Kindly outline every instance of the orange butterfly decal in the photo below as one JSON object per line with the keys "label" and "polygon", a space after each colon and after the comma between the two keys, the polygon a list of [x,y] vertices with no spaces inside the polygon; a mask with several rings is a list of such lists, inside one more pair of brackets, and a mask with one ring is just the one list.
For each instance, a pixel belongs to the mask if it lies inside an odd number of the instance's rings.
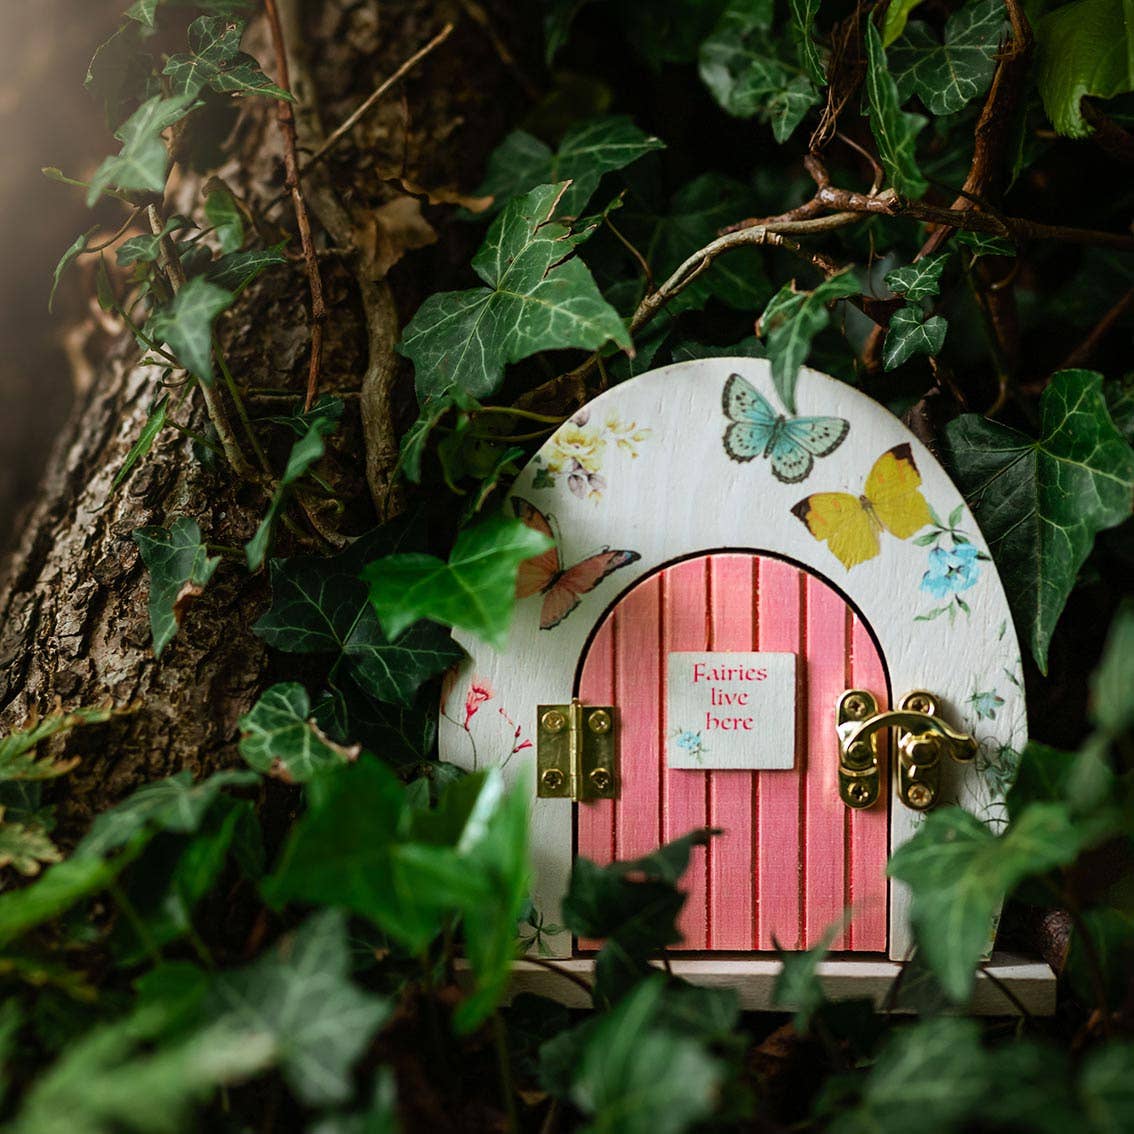
{"label": "orange butterfly decal", "polygon": [[551,519],[526,500],[515,496],[512,500],[515,513],[527,526],[556,540],[556,545],[520,565],[517,578],[517,597],[522,599],[539,594],[544,595],[539,627],[546,631],[558,625],[578,606],[582,596],[590,592],[611,573],[640,559],[639,553],[629,550],[603,550],[582,560],[569,568],[563,566],[558,540],[552,528]]}

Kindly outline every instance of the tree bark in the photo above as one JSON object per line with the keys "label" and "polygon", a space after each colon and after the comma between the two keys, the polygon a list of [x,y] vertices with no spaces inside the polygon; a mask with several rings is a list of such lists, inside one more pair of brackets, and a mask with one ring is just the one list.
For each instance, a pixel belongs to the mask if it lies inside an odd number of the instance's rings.
{"label": "tree bark", "polygon": [[[59,787],[59,839],[65,843],[84,828],[88,817],[146,781],[187,768],[197,775],[236,762],[237,721],[269,680],[297,674],[281,668],[250,630],[269,599],[266,572],[250,575],[237,557],[226,557],[159,661],[152,656],[147,608],[148,578],[130,533],[144,524],[166,524],[178,512],[197,520],[208,543],[238,547],[252,535],[266,504],[261,488],[237,480],[228,466],[205,467],[186,436],[168,428],[118,492],[110,489],[157,393],[160,368],[142,362],[130,336],[120,336],[97,362],[97,375],[58,440],[34,509],[0,587],[0,734],[20,725],[31,711],[111,701],[130,712],[67,737],[66,751],[84,757]],[[306,115],[333,127],[448,20],[458,24],[452,36],[364,119],[329,157],[315,195],[323,202],[331,192],[354,228],[338,228],[326,211],[311,209],[324,226],[319,255],[330,310],[320,388],[345,395],[347,413],[325,470],[345,504],[332,536],[355,534],[375,522],[363,475],[367,459],[358,393],[367,375],[382,382],[385,448],[371,455],[370,484],[389,482],[393,414],[412,415],[412,375],[392,350],[396,327],[430,291],[466,285],[465,266],[482,230],[451,220],[452,208],[425,208],[442,241],[396,265],[387,281],[370,279],[359,269],[367,250],[340,246],[345,233],[364,231],[366,217],[404,190],[392,177],[431,187],[474,187],[488,149],[518,113],[516,81],[481,28],[455,2],[319,0],[299,9],[303,42],[288,47],[309,62]],[[306,276],[299,261],[269,273],[225,316],[220,331],[237,382],[248,391],[281,388],[303,394],[309,346]],[[281,144],[271,103],[243,102],[220,175],[258,211],[278,197],[282,186]],[[197,203],[206,172],[179,172],[167,195],[168,212]],[[266,35],[259,23],[250,29],[245,46],[273,73]],[[195,391],[176,418],[198,432],[208,421]],[[267,224],[294,228],[289,201],[264,212]],[[288,413],[288,402],[251,400],[252,414]],[[270,454],[278,472],[289,444],[277,429]],[[372,309],[376,289],[383,308],[385,339],[376,333]],[[296,549],[294,538],[281,529],[275,554]],[[515,12],[495,26],[510,38]]]}

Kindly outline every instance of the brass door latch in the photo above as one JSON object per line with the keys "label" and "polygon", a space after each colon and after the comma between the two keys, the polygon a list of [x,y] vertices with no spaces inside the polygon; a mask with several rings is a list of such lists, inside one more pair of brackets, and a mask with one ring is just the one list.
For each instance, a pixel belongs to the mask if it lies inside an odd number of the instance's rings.
{"label": "brass door latch", "polygon": [[936,697],[926,691],[915,691],[905,696],[897,710],[879,712],[876,699],[866,690],[848,690],[839,699],[836,716],[840,755],[839,770],[839,791],[841,799],[849,807],[860,809],[870,807],[879,797],[882,773],[878,747],[878,734],[885,729],[894,728],[896,741],[896,791],[901,802],[911,809],[923,811],[933,806],[940,794],[941,760],[946,755],[963,764],[975,758],[978,743],[972,737],[955,730],[938,717]]}
{"label": "brass door latch", "polygon": [[613,707],[584,705],[576,698],[568,705],[538,705],[537,756],[537,795],[541,798],[565,798],[580,802],[618,798],[618,753],[616,724]]}

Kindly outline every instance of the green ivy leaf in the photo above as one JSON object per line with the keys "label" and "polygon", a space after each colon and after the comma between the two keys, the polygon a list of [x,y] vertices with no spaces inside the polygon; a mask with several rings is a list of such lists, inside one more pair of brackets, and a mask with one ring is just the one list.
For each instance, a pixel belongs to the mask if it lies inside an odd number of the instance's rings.
{"label": "green ivy leaf", "polygon": [[163,238],[177,231],[193,227],[193,222],[184,216],[174,215],[165,222],[160,234],[145,233],[128,239],[117,247],[116,256],[119,267],[127,267],[137,263],[150,263],[158,259]]}
{"label": "green ivy leaf", "polygon": [[417,620],[425,618],[470,631],[500,649],[505,643],[514,607],[518,565],[552,546],[552,541],[519,520],[499,515],[481,520],[461,532],[447,562],[429,555],[414,553],[388,556],[371,563],[361,574],[370,585],[369,598],[386,633],[392,641]]}
{"label": "green ivy leaf", "polygon": [[157,658],[176,634],[188,608],[203,592],[220,562],[220,557],[209,558],[198,525],[191,518],[181,516],[175,519],[169,529],[153,526],[137,529],[132,534],[150,575],[149,611],[154,653]]}
{"label": "green ivy leaf", "polygon": [[213,227],[221,252],[227,254],[238,251],[244,242],[244,222],[241,210],[234,196],[224,184],[213,181],[209,186],[205,201],[205,215],[209,225]]}
{"label": "green ivy leaf", "polygon": [[939,295],[941,277],[951,253],[945,252],[919,260],[908,266],[889,271],[884,278],[885,284],[895,293],[903,296],[909,301],[917,301]]}
{"label": "green ivy leaf", "polygon": [[79,235],[66,250],[54,269],[51,289],[49,295],[48,309],[50,314],[53,310],[54,300],[62,275],[68,266],[78,258],[86,249],[91,237],[100,230],[101,226],[96,225]]}
{"label": "green ivy leaf", "polygon": [[120,803],[97,816],[75,852],[78,857],[103,858],[131,842],[141,832],[165,831],[180,834],[194,834],[222,792],[227,788],[249,786],[259,782],[255,772],[231,769],[218,772],[194,784],[190,770],[183,770],[168,778],[144,785]]}
{"label": "green ivy leaf", "polygon": [[[794,61],[789,62],[777,55],[777,41],[772,35],[773,6],[770,0],[736,0],[725,11],[713,32],[700,48],[699,71],[702,79],[722,109],[737,118],[757,117],[771,125],[776,141],[782,143],[789,138],[811,107],[819,102],[821,97],[809,75],[800,71]],[[807,19],[806,27],[810,27],[813,11],[804,6],[809,0],[800,0],[800,19]],[[798,42],[809,45],[815,54],[815,44],[805,32]]]}
{"label": "green ivy leaf", "polygon": [[292,682],[273,685],[263,693],[253,708],[237,721],[242,734],[238,749],[246,762],[258,772],[274,775],[288,783],[304,783],[329,767],[349,762],[358,756],[359,748],[346,748],[329,740],[312,721],[308,694],[301,684]]}
{"label": "green ivy leaf", "polygon": [[1129,0],[1078,0],[1057,8],[1038,20],[1035,31],[1037,48],[1036,81],[1047,115],[1058,133],[1072,137],[1085,137],[1092,131],[1082,115],[1080,102],[1086,97],[1109,99],[1134,89],[1134,8]]}
{"label": "green ivy leaf", "polygon": [[1002,0],[973,0],[953,13],[946,22],[943,42],[939,42],[928,24],[921,21],[910,22],[902,37],[888,49],[889,64],[902,104],[916,94],[932,114],[939,116],[955,113],[988,90],[996,67],[997,54],[1006,38],[1009,27]]}
{"label": "green ivy leaf", "polygon": [[592,119],[574,126],[564,136],[556,153],[543,142],[521,129],[509,134],[490,156],[484,181],[476,191],[476,196],[492,196],[494,201],[485,215],[491,215],[503,208],[510,200],[539,186],[566,181],[571,181],[556,209],[559,216],[577,217],[591,198],[604,174],[628,166],[650,151],[665,148],[662,141],[641,131],[626,115]]}
{"label": "green ivy leaf", "polygon": [[136,26],[126,24],[121,26],[97,47],[89,63],[84,80],[84,88],[101,104],[107,125],[112,129],[122,122],[128,105],[145,89],[153,67],[153,57],[141,49],[141,37]]}
{"label": "green ivy leaf", "polygon": [[191,23],[188,30],[190,52],[170,56],[163,71],[169,77],[171,90],[176,95],[198,96],[207,86],[218,93],[231,93],[239,96],[258,95],[294,102],[293,97],[265,76],[255,59],[239,49],[244,30],[244,21],[218,16],[200,16]]}
{"label": "green ivy leaf", "polygon": [[325,910],[309,918],[294,934],[282,940],[273,951],[246,969],[218,974],[212,981],[204,1011],[230,1027],[243,1031],[253,1043],[271,1047],[286,1082],[301,1102],[311,1106],[343,1103],[352,1095],[351,1069],[379,1027],[390,1017],[391,1007],[386,1000],[361,991],[350,981],[351,955],[345,916],[339,911]]}
{"label": "green ivy leaf", "polygon": [[459,661],[464,654],[447,630],[426,620],[412,627],[394,643],[387,639],[369,602],[367,585],[357,576],[364,565],[381,555],[395,552],[414,535],[410,524],[392,529],[385,527],[361,538],[343,552],[331,557],[302,557],[271,561],[272,605],[254,627],[254,632],[272,647],[290,652],[336,655],[331,670],[332,681],[340,670],[372,696],[409,707],[422,683]]}
{"label": "green ivy leaf", "polygon": [[480,408],[480,402],[455,387],[446,392],[428,397],[422,405],[417,419],[403,435],[400,445],[399,465],[407,480],[416,484],[421,483],[422,465],[431,433],[449,413],[455,411],[463,415],[469,414]]}
{"label": "green ivy leaf", "polygon": [[814,37],[815,22],[822,0],[789,0],[789,8],[791,19],[790,28],[800,65],[813,82],[820,87],[826,85],[825,67],[817,44]]}
{"label": "green ivy leaf", "polygon": [[1009,240],[986,233],[967,231],[959,231],[954,238],[955,242],[969,250],[974,259],[987,255],[1013,257],[1017,256],[1017,249]]}
{"label": "green ivy leaf", "polygon": [[1091,680],[1091,718],[1097,727],[1110,736],[1118,736],[1134,730],[1134,632],[1134,603],[1127,599],[1112,621],[1102,659]]}
{"label": "green ivy leaf", "polygon": [[878,147],[879,158],[887,177],[895,191],[902,196],[918,200],[929,186],[919,170],[916,155],[916,138],[927,122],[923,116],[902,112],[897,85],[888,68],[886,53],[877,30],[871,21],[867,19],[865,34],[866,58],[866,95],[872,132]]}
{"label": "green ivy leaf", "polygon": [[127,479],[137,462],[149,452],[155,439],[165,425],[168,417],[169,395],[165,394],[151,408],[137,440],[129,451],[111,485],[112,494]]}
{"label": "green ivy leaf", "polygon": [[[177,5],[180,0],[135,0],[125,14],[130,19],[136,21],[148,29],[154,29],[156,25],[156,13],[158,8],[166,4]],[[248,11],[251,5],[251,0],[195,0],[194,7],[217,15],[231,16]]]}
{"label": "green ivy leaf", "polygon": [[287,242],[281,242],[268,248],[229,252],[209,264],[205,269],[204,278],[211,284],[237,294],[267,269],[288,262],[283,250]]}
{"label": "green ivy leaf", "polygon": [[1012,428],[967,414],[948,425],[946,440],[953,467],[1000,569],[1015,618],[1027,638],[1041,671],[1046,672],[1048,646],[1056,624],[1097,533],[1129,518],[1134,487],[1134,452],[1114,427],[1102,395],[1102,376],[1090,371],[1070,370],[1054,375],[1041,400],[1041,435],[1038,441]]}
{"label": "green ivy leaf", "polygon": [[596,963],[595,1003],[611,1003],[621,998],[650,971],[647,962],[665,948],[682,940],[676,922],[687,897],[676,885],[687,868],[694,847],[707,844],[714,831],[700,830],[669,843],[647,857],[600,867],[586,858],[576,859],[562,911],[565,926],[578,936],[606,939]]}
{"label": "green ivy leaf", "polygon": [[589,1130],[630,1134],[683,1134],[713,1113],[725,1073],[724,1065],[708,1052],[705,1041],[661,1023],[665,995],[664,978],[658,975],[640,984],[606,1016],[595,1020],[575,1070],[570,1098],[592,1121]]}
{"label": "green ivy leaf", "polygon": [[918,353],[935,357],[942,348],[948,329],[948,324],[943,316],[938,315],[927,318],[917,306],[907,305],[892,314],[888,327],[883,348],[884,369],[893,370]]}
{"label": "green ivy leaf", "polygon": [[160,308],[151,315],[145,327],[145,334],[153,341],[166,343],[180,364],[192,374],[208,384],[213,382],[212,333],[215,318],[231,306],[235,298],[233,293],[197,276],[184,284],[167,307]]}
{"label": "green ivy leaf", "polygon": [[87,204],[92,206],[104,191],[111,187],[123,192],[138,191],[163,193],[169,165],[169,153],[161,135],[164,130],[183,117],[195,103],[194,96],[186,94],[169,97],[156,95],[144,102],[115,132],[115,137],[123,143],[119,154],[105,158],[92,177],[88,187]]}
{"label": "green ivy leaf", "polygon": [[602,297],[589,271],[572,251],[583,238],[553,219],[565,187],[547,184],[510,203],[491,226],[485,240],[471,266],[489,287],[430,295],[405,329],[399,351],[414,362],[418,395],[422,402],[455,386],[477,398],[493,393],[502,381],[505,365],[544,350],[569,347],[594,349],[610,341],[631,350],[629,334],[614,309]]}
{"label": "green ivy leaf", "polygon": [[913,11],[923,0],[894,0],[887,7],[883,18],[882,35],[883,47],[887,48],[904,32],[909,16]]}
{"label": "green ivy leaf", "polygon": [[1079,851],[1098,834],[1094,825],[1075,821],[1063,803],[1037,803],[1026,808],[1002,836],[995,836],[979,819],[956,807],[931,812],[912,839],[892,854],[888,873],[911,886],[911,918],[919,948],[946,992],[956,1003],[965,1003],[972,991],[975,967],[991,941],[992,918],[1003,898],[1023,879],[1039,875],[1074,860]]}
{"label": "green ivy leaf", "polygon": [[276,486],[266,512],[251,540],[245,544],[246,559],[249,570],[256,571],[262,567],[268,552],[275,523],[291,486],[303,477],[325,453],[324,436],[334,431],[337,426],[337,419],[333,417],[316,417],[311,420],[306,433],[293,444],[286,467]]}
{"label": "green ivy leaf", "polygon": [[905,1134],[914,1128],[923,1134],[948,1134],[965,1128],[964,1121],[975,1115],[991,1084],[991,1069],[987,1055],[980,1045],[980,1031],[974,1021],[945,1016],[918,1022],[910,1027],[893,1031],[884,1044],[864,1084],[859,1105],[849,1105],[845,1097],[828,1130],[833,1134]]}
{"label": "green ivy leaf", "polygon": [[167,1020],[166,1008],[160,1006],[93,1029],[70,1046],[29,1089],[14,1125],[21,1134],[123,1134],[174,1134],[185,1129],[193,1106],[223,1085],[235,1085],[265,1070],[272,1062],[273,1050],[267,1039],[224,1025],[171,1036],[156,1046],[153,1042]]}
{"label": "green ivy leaf", "polygon": [[797,291],[794,281],[783,286],[768,303],[758,322],[758,332],[766,338],[767,357],[771,360],[773,380],[778,394],[789,413],[795,413],[795,388],[799,368],[805,362],[814,338],[828,325],[830,318],[828,303],[859,294],[860,288],[852,270],[847,269],[825,280],[811,291]]}
{"label": "green ivy leaf", "polygon": [[835,938],[844,928],[843,922],[838,922],[827,929],[818,944],[803,952],[784,950],[777,944],[777,957],[781,966],[773,987],[772,1004],[795,1012],[793,1025],[799,1033],[804,1035],[808,1033],[811,1021],[822,1006],[828,1001],[818,974],[819,967],[825,959]]}
{"label": "green ivy leaf", "polygon": [[[635,212],[632,204],[626,207],[621,225],[628,238],[642,250],[658,281],[667,278],[688,258],[718,235],[720,228],[750,214],[759,206],[756,198],[745,185],[719,173],[708,173],[698,177],[675,192],[664,212]],[[766,302],[771,290],[760,249],[754,248],[736,249],[718,260],[666,306],[671,314],[703,307],[712,298],[745,312]]]}
{"label": "green ivy leaf", "polygon": [[400,1134],[401,1129],[397,1115],[397,1093],[396,1082],[392,1068],[379,1067],[375,1076],[373,1094],[369,1107],[362,1113],[323,1115],[310,1130],[308,1134]]}

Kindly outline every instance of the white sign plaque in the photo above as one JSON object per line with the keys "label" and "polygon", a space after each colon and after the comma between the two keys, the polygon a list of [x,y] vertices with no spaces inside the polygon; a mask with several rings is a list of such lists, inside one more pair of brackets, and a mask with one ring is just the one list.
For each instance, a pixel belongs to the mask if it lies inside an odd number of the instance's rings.
{"label": "white sign plaque", "polygon": [[791,769],[795,764],[796,716],[796,656],[791,652],[682,652],[668,653],[666,706],[667,766],[678,769]]}

